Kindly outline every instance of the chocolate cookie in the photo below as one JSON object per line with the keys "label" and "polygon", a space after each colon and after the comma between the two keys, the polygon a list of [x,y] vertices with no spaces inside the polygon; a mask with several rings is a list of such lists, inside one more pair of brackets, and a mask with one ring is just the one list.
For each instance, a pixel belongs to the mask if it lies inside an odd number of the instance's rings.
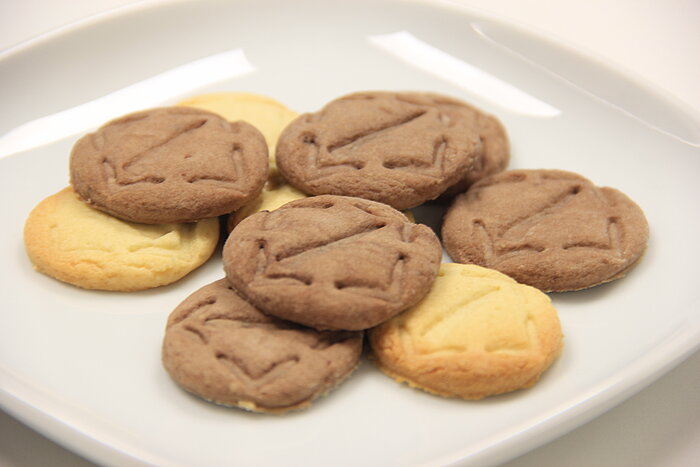
{"label": "chocolate cookie", "polygon": [[147,110],[128,115],[112,121],[77,141],[72,152],[70,162],[71,183],[78,194],[93,207],[125,220],[150,224],[185,222],[227,214],[244,205],[258,196],[267,177],[267,147],[262,134],[247,122],[230,123],[218,115],[198,109],[183,107],[170,107]]}
{"label": "chocolate cookie", "polygon": [[443,244],[453,260],[462,263],[471,263],[499,270],[520,282],[534,286],[544,291],[561,291],[582,289],[621,277],[642,255],[646,247],[648,236],[648,225],[642,210],[624,194],[613,188],[595,186],[587,179],[577,174],[556,170],[513,170],[490,176],[476,183],[465,193],[457,197],[445,216],[442,232]]}
{"label": "chocolate cookie", "polygon": [[256,213],[245,219],[233,230],[224,247],[223,254],[224,267],[229,281],[257,307],[269,314],[320,329],[362,330],[377,325],[416,303],[427,293],[438,272],[442,250],[436,235],[427,226],[411,223],[403,214],[384,204],[357,198],[324,195],[293,201],[271,212]]}
{"label": "chocolate cookie", "polygon": [[[510,143],[505,129],[498,119],[475,108],[471,107],[471,115],[474,130],[479,136],[482,148],[471,169],[455,184],[445,191],[444,196],[450,197],[463,192],[475,182],[485,177],[505,170],[510,160]],[[465,110],[468,115],[470,110]]]}
{"label": "chocolate cookie", "polygon": [[450,186],[459,181],[472,166],[482,146],[472,124],[473,118],[465,117],[465,106],[462,102],[438,95],[417,93],[366,92],[349,95],[332,101],[317,113],[301,115],[283,131],[278,142],[276,155],[278,170],[290,183],[306,193],[317,195],[324,194],[353,196],[383,202],[401,210],[408,209],[438,197]]}
{"label": "chocolate cookie", "polygon": [[225,118],[231,122],[243,120],[251,124],[263,134],[267,143],[270,154],[269,162],[270,166],[269,178],[275,182],[279,177],[276,171],[274,151],[279,136],[282,131],[298,114],[276,100],[264,95],[242,92],[218,92],[193,96],[178,103],[180,105],[199,108],[213,112]]}
{"label": "chocolate cookie", "polygon": [[262,193],[257,199],[238,210],[228,216],[226,224],[227,230],[230,233],[237,224],[247,217],[259,211],[271,211],[291,201],[307,197],[304,193],[285,183],[276,183],[272,180],[268,180],[263,189]]}
{"label": "chocolate cookie", "polygon": [[238,295],[226,280],[222,279],[203,287],[184,300],[169,316],[162,348],[163,365],[174,381],[186,390],[212,402],[228,406],[235,406],[254,411],[276,413],[309,406],[312,400],[327,392],[348,376],[358,364],[362,347],[362,332],[317,331],[265,315]]}

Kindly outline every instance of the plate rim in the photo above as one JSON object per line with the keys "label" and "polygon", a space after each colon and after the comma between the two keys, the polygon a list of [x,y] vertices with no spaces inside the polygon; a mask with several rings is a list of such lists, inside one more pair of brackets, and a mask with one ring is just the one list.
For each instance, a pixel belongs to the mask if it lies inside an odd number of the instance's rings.
{"label": "plate rim", "polygon": [[[589,66],[593,66],[615,75],[619,79],[629,81],[632,85],[653,96],[666,105],[672,108],[694,123],[700,133],[700,108],[696,108],[678,96],[637,72],[627,68],[620,64],[591,50],[575,44],[531,25],[524,24],[483,9],[461,3],[457,0],[380,0],[384,2],[397,4],[406,3],[420,4],[433,8],[453,11],[463,15],[476,16],[522,34],[539,41],[543,41],[561,50],[578,61],[584,61]],[[44,42],[48,42],[64,34],[68,34],[82,28],[99,24],[119,16],[126,16],[139,13],[147,9],[167,7],[173,4],[198,3],[198,0],[134,0],[129,3],[91,14],[46,31],[12,45],[4,50],[0,50],[0,63],[16,54],[20,54],[33,47],[41,46]],[[685,144],[695,147],[700,147],[700,142],[692,143],[680,140]],[[251,0],[228,0],[228,2],[248,2]],[[632,116],[638,118],[633,112],[626,112]]]}
{"label": "plate rim", "polygon": [[[483,440],[484,447],[477,450],[470,448],[446,455],[434,461],[430,465],[503,462],[523,454],[557,438],[592,420],[645,388],[700,349],[700,318],[671,336],[667,336],[651,350],[640,356],[623,371],[600,382],[576,399],[581,399],[575,405],[565,404],[550,409],[536,425],[528,426],[524,434],[518,426],[510,431],[518,435],[499,436],[500,440]],[[537,29],[513,22],[483,10],[447,0],[383,0],[390,3],[416,3],[443,10],[447,9],[482,18],[540,41],[544,41],[587,65],[595,67],[630,82],[645,94],[700,125],[700,113],[686,102],[638,74],[623,68],[612,61],[560,42],[556,38]],[[105,445],[90,435],[38,408],[35,401],[20,398],[0,382],[0,405],[5,411],[45,436],[92,460],[99,461],[119,462],[123,465],[144,465],[141,460],[110,446]],[[197,3],[193,0],[139,0],[78,19],[16,44],[0,52],[0,63],[16,54],[21,54],[63,35],[110,20],[118,16],[137,15],[146,9],[164,8],[177,3]],[[108,459],[97,451],[104,452],[116,457]],[[505,447],[510,453],[499,453]],[[685,142],[691,146],[699,146]]]}

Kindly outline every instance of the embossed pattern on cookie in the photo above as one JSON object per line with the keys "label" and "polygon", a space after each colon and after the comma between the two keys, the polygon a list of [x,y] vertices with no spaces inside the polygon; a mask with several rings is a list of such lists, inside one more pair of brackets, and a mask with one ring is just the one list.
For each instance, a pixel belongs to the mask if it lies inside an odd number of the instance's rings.
{"label": "embossed pattern on cookie", "polygon": [[269,180],[275,184],[279,184],[283,181],[277,173],[274,155],[274,150],[279,136],[282,130],[299,115],[280,102],[267,96],[244,92],[218,92],[214,93],[196,95],[181,101],[177,105],[193,107],[210,111],[222,116],[230,122],[245,121],[257,128],[264,136],[269,149],[269,161],[270,165]]}
{"label": "embossed pattern on cookie", "polygon": [[648,225],[642,210],[624,194],[612,188],[599,188],[580,175],[558,170],[520,170],[501,173],[482,180],[456,199],[446,215],[442,231],[443,241],[448,254],[457,262],[472,263],[496,269],[522,282],[547,291],[560,291],[581,289],[618,278],[637,262],[645,250],[648,237]]}
{"label": "embossed pattern on cookie", "polygon": [[471,107],[473,121],[472,126],[479,136],[482,148],[471,169],[456,183],[446,190],[441,199],[446,199],[461,193],[477,181],[488,176],[505,170],[510,160],[510,142],[505,128],[498,119],[475,108]]}
{"label": "embossed pattern on cookie", "polygon": [[186,390],[215,403],[261,412],[279,413],[309,406],[314,399],[330,390],[349,375],[359,362],[362,345],[362,333],[342,331],[318,331],[265,315],[237,294],[225,278],[202,288],[183,301],[169,316],[162,348],[163,364],[173,379]]}
{"label": "embossed pattern on cookie", "polygon": [[82,198],[98,209],[127,220],[146,223],[186,222],[229,213],[253,199],[260,193],[267,173],[267,148],[263,137],[255,128],[244,122],[229,123],[218,115],[197,109],[182,107],[171,107],[143,111],[114,120],[82,138],[74,146],[70,159],[71,182]]}
{"label": "embossed pattern on cookie", "polygon": [[317,113],[302,115],[290,124],[280,136],[276,157],[279,170],[288,181],[301,190],[311,194],[328,194],[352,196],[384,202],[398,209],[408,209],[435,198],[464,175],[474,162],[481,148],[479,138],[464,111],[466,107],[458,101],[431,94],[409,93],[368,92],[353,94],[334,100]]}
{"label": "embossed pattern on cookie", "polygon": [[24,231],[24,240],[27,253],[35,269],[59,280],[87,289],[122,291],[143,290],[172,283],[186,275],[204,263],[214,252],[219,240],[219,223],[217,218],[206,219],[195,223],[157,224],[133,223],[119,219],[92,208],[80,200],[71,188],[67,187],[59,192],[42,200],[32,211],[26,221]]}
{"label": "embossed pattern on cookie", "polygon": [[253,303],[269,314],[320,329],[366,329],[387,319],[418,301],[428,290],[437,272],[441,256],[441,247],[435,234],[426,226],[411,223],[403,214],[381,203],[356,198],[325,195],[293,201],[272,212],[261,212],[247,218],[234,229],[223,248],[224,266],[229,280]]}
{"label": "embossed pattern on cookie", "polygon": [[558,316],[549,299],[544,293],[532,287],[520,284],[505,275],[493,270],[474,265],[449,263],[443,264],[431,292],[416,306],[370,331],[369,336],[373,358],[382,371],[396,380],[441,396],[475,399],[531,387],[560,353],[562,346],[562,334]]}

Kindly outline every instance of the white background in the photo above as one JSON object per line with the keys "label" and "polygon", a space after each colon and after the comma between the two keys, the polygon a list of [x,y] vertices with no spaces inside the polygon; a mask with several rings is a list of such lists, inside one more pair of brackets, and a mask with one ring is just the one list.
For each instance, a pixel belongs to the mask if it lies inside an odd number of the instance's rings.
{"label": "white background", "polygon": [[[700,120],[700,0],[580,0],[457,0],[460,4],[528,28],[633,76],[685,106]],[[548,444],[507,463],[507,467],[544,466],[688,467],[700,465],[700,352],[695,354],[638,394],[602,416]],[[136,2],[132,0],[73,0],[66,2],[51,0],[0,0],[0,51],[55,28],[96,13]],[[0,411],[0,467],[74,466],[80,467],[93,465],[48,440]]]}

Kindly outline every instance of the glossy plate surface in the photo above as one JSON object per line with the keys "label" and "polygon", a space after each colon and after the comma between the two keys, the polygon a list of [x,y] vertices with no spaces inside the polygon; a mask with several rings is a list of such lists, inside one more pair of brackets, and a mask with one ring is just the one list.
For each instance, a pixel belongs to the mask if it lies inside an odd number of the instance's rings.
{"label": "glossy plate surface", "polygon": [[[512,26],[447,5],[409,2],[238,1],[158,2],[113,12],[18,47],[0,56],[0,102],[0,188],[5,224],[0,232],[0,281],[3,285],[3,305],[0,311],[0,402],[4,408],[52,438],[100,463],[126,465],[333,465],[337,466],[482,465],[503,461],[535,447],[596,416],[646,385],[700,345],[700,296],[695,265],[699,249],[700,126],[675,105],[619,73]],[[126,294],[83,291],[33,272],[22,245],[22,225],[33,205],[68,184],[68,154],[73,143],[81,134],[125,112],[172,103],[194,94],[225,90],[264,93],[301,112],[316,110],[327,101],[348,92],[367,89],[428,90],[462,98],[498,116],[509,131],[513,149],[512,168],[555,168],[578,172],[599,185],[617,187],[643,207],[651,227],[650,245],[642,262],[625,279],[584,291],[553,295],[567,339],[564,354],[533,389],[476,402],[445,400],[397,385],[365,361],[354,377],[306,411],[281,417],[258,415],[211,405],[182,392],[169,379],[160,365],[160,346],[167,314],[192,291],[224,275],[218,257],[177,284],[146,292]],[[419,213],[439,220],[439,210]]]}

